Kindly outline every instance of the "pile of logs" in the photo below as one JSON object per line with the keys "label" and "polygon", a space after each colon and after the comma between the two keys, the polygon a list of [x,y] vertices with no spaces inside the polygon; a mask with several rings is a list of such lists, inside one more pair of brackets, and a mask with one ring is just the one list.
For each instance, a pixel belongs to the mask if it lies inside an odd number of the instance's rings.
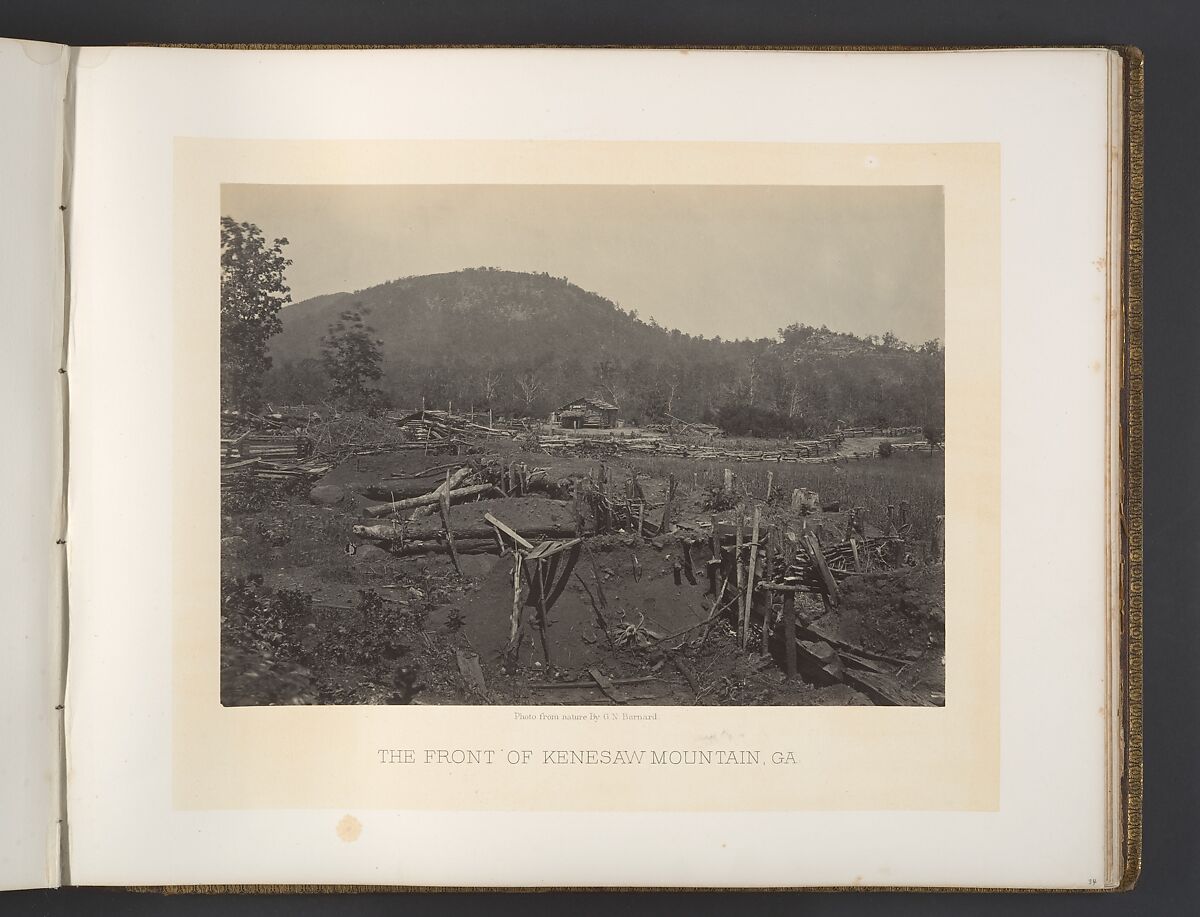
{"label": "pile of logs", "polygon": [[[795,595],[803,592],[820,598],[826,615],[841,602],[840,580],[868,569],[864,560],[884,542],[899,541],[899,535],[868,539],[853,533],[845,542],[823,547],[813,531],[804,528],[798,533],[784,533],[761,523],[760,508],[756,508],[749,527],[739,513],[735,523],[711,521],[712,557],[708,564],[708,592],[715,597],[709,623],[722,614],[732,618],[744,649],[748,648],[752,618],[761,622],[761,654],[766,656],[771,640],[781,641],[787,677],[793,678],[802,670],[808,679],[821,683],[843,682],[881,705],[932,706],[931,699],[904,687],[895,676],[911,660],[891,657],[845,643],[798,613]],[[686,566],[691,567],[688,535],[683,535]]]}
{"label": "pile of logs", "polygon": [[223,438],[221,448],[221,479],[223,488],[228,488],[236,481],[251,477],[261,480],[280,482],[313,480],[327,474],[333,467],[332,463],[313,455],[313,443],[308,437],[291,435],[274,435],[257,433],[252,428],[235,437]]}
{"label": "pile of logs", "polygon": [[729,447],[721,448],[709,442],[672,442],[655,435],[640,435],[620,436],[613,434],[607,437],[576,437],[560,436],[539,438],[537,446],[545,451],[554,454],[581,454],[604,455],[631,454],[664,456],[690,459],[752,463],[761,462],[815,464],[835,463],[848,457],[857,458],[874,457],[874,452],[843,454],[838,451],[843,441],[841,434],[832,434],[817,440],[793,442],[787,448],[771,450],[740,450]]}
{"label": "pile of logs", "polygon": [[231,461],[253,458],[261,458],[269,460],[296,459],[312,455],[313,445],[311,440],[304,436],[255,433],[253,429],[249,429],[235,437],[221,438],[222,459]]}
{"label": "pile of logs", "polygon": [[425,410],[398,418],[396,422],[407,438],[417,442],[459,439],[474,436],[510,438],[516,434],[510,430],[497,429],[477,423],[466,417],[439,410]]}

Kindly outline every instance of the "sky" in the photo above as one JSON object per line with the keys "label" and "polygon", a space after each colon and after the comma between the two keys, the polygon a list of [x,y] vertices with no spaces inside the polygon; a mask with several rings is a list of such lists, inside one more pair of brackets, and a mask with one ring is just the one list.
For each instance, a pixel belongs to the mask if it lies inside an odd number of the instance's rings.
{"label": "sky", "polygon": [[668,328],[725,339],[771,337],[780,328],[796,322],[864,335],[891,332],[913,344],[944,336],[944,225],[942,188],[938,186],[430,185],[358,186],[298,185],[223,185],[221,214],[257,224],[269,238],[287,237],[288,279],[295,303],[319,294],[358,291],[395,278],[486,266],[560,276]]}

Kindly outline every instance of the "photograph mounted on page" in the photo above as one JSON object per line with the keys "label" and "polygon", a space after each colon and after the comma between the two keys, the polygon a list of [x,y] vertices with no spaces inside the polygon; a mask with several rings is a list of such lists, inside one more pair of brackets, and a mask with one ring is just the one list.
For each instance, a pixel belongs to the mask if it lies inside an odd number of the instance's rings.
{"label": "photograph mounted on page", "polygon": [[945,213],[941,186],[525,185],[223,185],[220,222],[221,702],[227,706],[367,704],[941,706],[946,703],[945,474]]}

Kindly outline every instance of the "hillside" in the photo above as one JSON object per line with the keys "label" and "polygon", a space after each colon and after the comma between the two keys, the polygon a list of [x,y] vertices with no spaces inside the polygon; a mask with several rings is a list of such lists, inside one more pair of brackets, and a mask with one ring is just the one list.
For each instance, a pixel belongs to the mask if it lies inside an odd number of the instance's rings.
{"label": "hillside", "polygon": [[267,379],[267,396],[282,403],[319,400],[323,385],[319,362],[322,335],[344,310],[362,311],[382,343],[384,361],[382,387],[399,407],[421,404],[491,407],[502,413],[541,415],[582,394],[598,394],[620,405],[623,418],[646,423],[669,412],[689,420],[716,419],[740,408],[780,419],[798,432],[843,422],[940,423],[942,399],[942,350],[932,345],[916,350],[892,338],[868,339],[797,324],[782,330],[777,338],[754,341],[727,341],[691,336],[646,322],[600,295],[582,289],[563,278],[483,268],[405,278],[360,291],[316,297],[282,309],[283,331],[271,341],[274,368]]}

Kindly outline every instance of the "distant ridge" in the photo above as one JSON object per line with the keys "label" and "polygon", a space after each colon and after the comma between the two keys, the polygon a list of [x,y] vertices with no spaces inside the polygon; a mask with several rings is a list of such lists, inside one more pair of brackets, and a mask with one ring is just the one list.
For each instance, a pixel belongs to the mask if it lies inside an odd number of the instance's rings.
{"label": "distant ridge", "polygon": [[[781,337],[739,342],[704,338],[661,327],[564,278],[490,268],[473,268],[453,272],[402,278],[352,293],[324,294],[282,309],[283,331],[272,340],[273,370],[268,380],[268,395],[279,401],[303,400],[321,386],[318,367],[322,336],[343,310],[362,311],[382,343],[385,388],[398,405],[479,406],[491,405],[502,412],[540,414],[581,395],[597,395],[620,405],[622,419],[650,422],[667,411],[690,420],[712,419],[723,405],[741,403],[795,418],[799,411],[814,430],[835,422],[925,422],[916,414],[939,413],[943,387],[940,358],[930,391],[930,357],[890,337],[886,342],[800,325],[781,330]],[[919,397],[903,397],[919,381]]]}

